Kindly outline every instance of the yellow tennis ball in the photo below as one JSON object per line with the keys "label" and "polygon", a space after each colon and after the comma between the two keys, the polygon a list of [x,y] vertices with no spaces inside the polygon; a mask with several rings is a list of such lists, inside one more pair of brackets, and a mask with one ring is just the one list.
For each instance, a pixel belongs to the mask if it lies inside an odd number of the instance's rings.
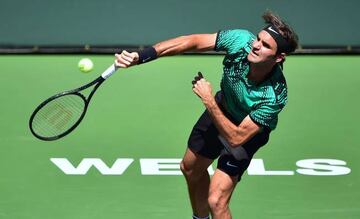
{"label": "yellow tennis ball", "polygon": [[92,61],[88,58],[84,58],[80,60],[78,64],[78,67],[81,72],[86,73],[90,72],[93,68],[93,66],[94,66]]}

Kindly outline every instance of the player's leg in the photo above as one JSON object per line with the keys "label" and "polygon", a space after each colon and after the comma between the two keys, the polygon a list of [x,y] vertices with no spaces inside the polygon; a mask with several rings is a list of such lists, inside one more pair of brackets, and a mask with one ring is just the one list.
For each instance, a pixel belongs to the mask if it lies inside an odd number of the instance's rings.
{"label": "player's leg", "polygon": [[231,196],[234,190],[236,185],[249,165],[253,156],[260,147],[267,143],[269,137],[269,133],[266,129],[264,131],[256,135],[251,139],[243,145],[229,150],[225,147],[220,156],[218,160],[217,170],[212,178],[210,185],[209,194],[209,199],[208,199],[211,212],[213,219],[231,219],[231,213],[229,208],[229,204]]}
{"label": "player's leg", "polygon": [[[189,138],[187,151],[181,164],[181,168],[187,181],[189,193],[194,215],[193,218],[206,218],[209,214],[209,210],[208,199],[210,179],[207,169],[211,164],[220,154],[224,147],[218,137],[219,133],[212,120],[207,110],[201,115],[201,116],[193,128]],[[217,102],[221,102],[222,93],[218,92],[216,96]]]}
{"label": "player's leg", "polygon": [[230,176],[226,173],[219,169],[216,170],[210,184],[209,196],[208,200],[211,211],[212,219],[230,219],[232,218],[229,206],[230,199],[238,181],[238,175]]}
{"label": "player's leg", "polygon": [[199,218],[205,218],[209,215],[208,194],[209,190],[210,178],[207,169],[213,161],[212,159],[206,158],[193,152],[189,149],[187,149],[183,159],[180,165],[181,170],[185,177],[187,183],[190,200],[194,215]]}
{"label": "player's leg", "polygon": [[181,169],[186,179],[188,187],[189,194],[194,216],[194,218],[206,218],[209,214],[209,206],[207,201],[210,181],[210,177],[208,173],[207,169],[211,164],[220,154],[223,146],[218,138],[218,132],[207,110],[205,111],[194,126],[189,138],[188,145],[185,155],[181,163]]}

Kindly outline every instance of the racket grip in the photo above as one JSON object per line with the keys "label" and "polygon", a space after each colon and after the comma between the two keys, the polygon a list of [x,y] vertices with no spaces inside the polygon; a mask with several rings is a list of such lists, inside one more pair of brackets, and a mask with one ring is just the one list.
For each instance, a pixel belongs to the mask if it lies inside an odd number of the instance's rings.
{"label": "racket grip", "polygon": [[118,69],[115,65],[116,64],[112,64],[111,66],[104,71],[101,75],[102,78],[107,79],[109,77]]}

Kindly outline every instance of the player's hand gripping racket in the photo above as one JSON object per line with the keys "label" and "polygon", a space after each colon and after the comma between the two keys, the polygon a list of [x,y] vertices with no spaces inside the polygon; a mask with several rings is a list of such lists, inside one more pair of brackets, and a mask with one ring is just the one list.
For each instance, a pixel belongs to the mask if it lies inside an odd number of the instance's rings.
{"label": "player's hand gripping racket", "polygon": [[[30,118],[29,123],[30,129],[34,136],[42,140],[50,141],[58,139],[65,136],[75,129],[80,123],[84,117],[91,98],[99,86],[118,69],[114,64],[107,69],[97,78],[93,81],[76,89],[63,92],[50,97],[44,101],[35,109]],[[86,97],[80,92],[86,90],[91,90],[90,94]]]}

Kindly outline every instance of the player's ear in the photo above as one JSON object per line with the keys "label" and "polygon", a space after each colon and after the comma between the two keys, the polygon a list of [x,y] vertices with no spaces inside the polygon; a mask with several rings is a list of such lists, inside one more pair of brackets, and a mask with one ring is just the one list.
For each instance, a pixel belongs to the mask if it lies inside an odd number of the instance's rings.
{"label": "player's ear", "polygon": [[276,63],[279,63],[283,61],[284,59],[285,61],[285,58],[286,54],[284,53],[279,53],[281,54],[277,54],[276,57]]}

